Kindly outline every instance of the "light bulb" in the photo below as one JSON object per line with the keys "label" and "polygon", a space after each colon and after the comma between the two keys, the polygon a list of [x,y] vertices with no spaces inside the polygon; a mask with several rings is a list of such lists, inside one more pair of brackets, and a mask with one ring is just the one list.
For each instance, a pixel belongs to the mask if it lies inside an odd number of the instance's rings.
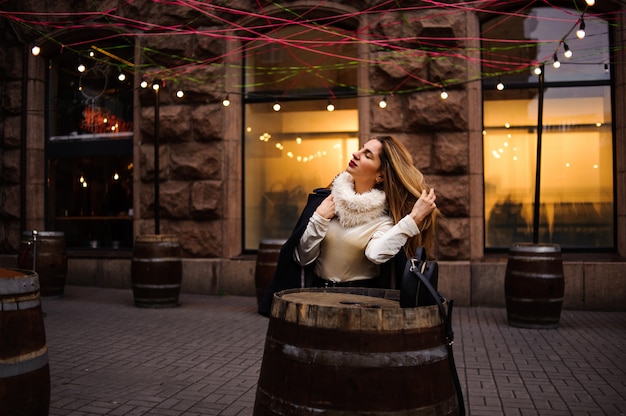
{"label": "light bulb", "polygon": [[82,63],[80,63],[77,68],[78,72],[82,73],[85,72],[86,68]]}
{"label": "light bulb", "polygon": [[154,82],[152,85],[152,89],[156,92],[158,92],[160,88],[160,86],[159,82]]}
{"label": "light bulb", "polygon": [[537,66],[536,68],[535,66],[534,73],[537,75],[541,75],[542,71],[542,70],[541,66]]}
{"label": "light bulb", "polygon": [[229,96],[227,95],[222,102],[222,104],[224,107],[228,107],[230,104]]}
{"label": "light bulb", "polygon": [[445,89],[443,87],[440,95],[441,99],[446,100],[449,96],[449,95]]}
{"label": "light bulb", "polygon": [[387,107],[387,103],[386,98],[385,96],[378,104],[381,109],[383,109]]}
{"label": "light bulb", "polygon": [[556,69],[560,68],[561,65],[556,54],[556,52],[553,56],[553,67]]}
{"label": "light bulb", "polygon": [[148,82],[144,80],[140,83],[141,88],[145,88],[143,89],[147,88],[148,84]]}
{"label": "light bulb", "polygon": [[335,106],[329,101],[329,102],[326,108],[327,108],[327,111],[331,112],[335,110]]}
{"label": "light bulb", "polygon": [[497,85],[496,86],[497,90],[501,91],[505,89],[505,86],[502,81],[499,81]]}
{"label": "light bulb", "polygon": [[41,49],[38,45],[34,45],[31,50],[32,55],[34,56],[38,56],[40,54],[41,50]]}
{"label": "light bulb", "polygon": [[586,0],[586,4],[589,6],[594,6],[595,4],[595,0]]}
{"label": "light bulb", "polygon": [[179,90],[176,92],[176,96],[179,98],[183,98],[184,94],[184,91],[183,90]]}
{"label": "light bulb", "polygon": [[564,55],[566,58],[570,58],[573,56],[573,52],[572,52],[566,42],[563,43],[564,49]]}
{"label": "light bulb", "polygon": [[118,74],[118,80],[120,81],[124,81],[126,78],[125,74],[123,72],[120,72],[119,76]]}
{"label": "light bulb", "polygon": [[585,29],[585,24],[584,19],[581,18],[580,23],[579,29],[577,30],[576,35],[578,39],[582,39],[584,38],[586,34]]}
{"label": "light bulb", "polygon": [[273,110],[277,112],[281,110],[281,105],[277,102],[275,102],[272,108],[273,108]]}

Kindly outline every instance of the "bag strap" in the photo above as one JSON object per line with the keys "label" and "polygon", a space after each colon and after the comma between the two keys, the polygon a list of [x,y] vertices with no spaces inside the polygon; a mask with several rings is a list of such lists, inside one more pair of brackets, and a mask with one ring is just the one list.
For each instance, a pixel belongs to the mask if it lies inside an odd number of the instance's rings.
{"label": "bag strap", "polygon": [[452,346],[454,341],[454,334],[452,329],[451,316],[453,308],[453,299],[446,299],[448,306],[448,311],[445,310],[442,299],[443,298],[431,284],[422,274],[417,268],[416,264],[420,260],[424,260],[425,254],[423,250],[421,254],[419,248],[416,252],[417,259],[411,259],[411,265],[410,270],[428,290],[437,303],[440,315],[444,325],[444,330],[446,338],[446,347],[448,354],[448,358],[456,390],[460,416],[465,416],[465,407],[463,398],[463,394],[454,359]]}

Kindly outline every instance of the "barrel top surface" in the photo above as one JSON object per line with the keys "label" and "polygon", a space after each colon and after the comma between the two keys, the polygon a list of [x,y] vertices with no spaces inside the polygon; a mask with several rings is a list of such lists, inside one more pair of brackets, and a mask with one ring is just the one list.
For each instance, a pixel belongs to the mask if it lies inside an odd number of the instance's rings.
{"label": "barrel top surface", "polygon": [[510,252],[535,253],[561,253],[560,245],[556,244],[550,244],[546,243],[544,244],[522,243],[514,243],[509,249]]}
{"label": "barrel top surface", "polygon": [[22,270],[14,269],[0,269],[0,278],[12,278],[25,276],[27,275],[26,271]]}
{"label": "barrel top surface", "polygon": [[314,305],[326,307],[349,308],[399,308],[399,302],[394,300],[346,293],[303,292],[296,292],[282,295],[282,299],[286,301],[307,305]]}
{"label": "barrel top surface", "polygon": [[326,328],[332,330],[339,329],[353,331],[398,331],[436,327],[442,324],[437,305],[412,308],[402,308],[396,296],[400,291],[394,290],[351,288],[305,288],[303,289],[292,289],[276,293],[272,304],[271,319],[292,323],[305,327]]}

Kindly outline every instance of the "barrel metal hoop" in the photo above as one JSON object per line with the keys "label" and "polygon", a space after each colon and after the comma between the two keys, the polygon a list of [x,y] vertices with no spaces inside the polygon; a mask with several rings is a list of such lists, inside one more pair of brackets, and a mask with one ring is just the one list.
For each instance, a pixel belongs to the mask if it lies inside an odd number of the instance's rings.
{"label": "barrel metal hoop", "polygon": [[529,272],[517,270],[512,270],[514,271],[509,271],[509,274],[512,275],[521,277],[538,278],[563,278],[563,275],[559,273],[560,274],[550,273],[543,273]]}
{"label": "barrel metal hoop", "polygon": [[0,359],[0,378],[6,378],[25,374],[41,368],[48,364],[48,349],[46,345],[38,350],[13,359],[4,360]]}
{"label": "barrel metal hoop", "polygon": [[146,289],[176,289],[180,288],[180,284],[149,284],[137,283],[133,283],[133,287],[135,288]]}
{"label": "barrel metal hoop", "polygon": [[508,296],[507,298],[511,301],[523,303],[541,303],[545,302],[550,303],[563,302],[564,298],[565,297],[543,298],[525,298]]}
{"label": "barrel metal hoop", "polygon": [[11,311],[25,310],[32,309],[39,307],[40,301],[38,297],[36,298],[30,299],[22,301],[0,301],[0,311],[6,312]]}
{"label": "barrel metal hoop", "polygon": [[[377,368],[404,367],[418,366],[427,363],[434,363],[446,359],[448,355],[446,347],[443,345],[428,349],[413,351],[405,351],[377,353],[365,353],[325,350],[300,347],[288,344],[277,343],[272,339],[267,340],[280,348],[284,355],[297,361],[324,366],[351,367]],[[349,353],[349,361],[347,359]]]}
{"label": "barrel metal hoop", "polygon": [[11,295],[22,294],[32,292],[40,289],[38,275],[34,274],[29,276],[21,276],[14,278],[4,278],[0,280],[0,295]]}
{"label": "barrel metal hoop", "polygon": [[149,258],[145,258],[133,257],[132,260],[134,262],[147,262],[151,263],[168,262],[179,262],[181,261],[180,257],[169,257]]}

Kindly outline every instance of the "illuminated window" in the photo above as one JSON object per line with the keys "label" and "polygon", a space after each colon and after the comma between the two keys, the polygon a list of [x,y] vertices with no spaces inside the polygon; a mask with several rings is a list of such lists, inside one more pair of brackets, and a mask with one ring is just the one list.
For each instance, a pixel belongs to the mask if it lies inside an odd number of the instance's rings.
{"label": "illuminated window", "polygon": [[[345,38],[338,29],[336,33],[305,31],[300,27],[288,27],[271,34],[277,38],[288,39],[291,46],[285,46],[280,42],[253,42],[248,45],[245,78],[246,84],[244,134],[244,154],[245,248],[255,250],[262,239],[284,239],[289,236],[312,189],[329,185],[335,175],[344,170],[353,152],[359,149],[356,89],[356,68],[352,60],[356,55],[356,45],[342,42]],[[327,107],[330,103],[334,107],[333,111]]]}
{"label": "illuminated window", "polygon": [[[539,243],[556,243],[567,249],[611,249],[615,243],[614,218],[614,180],[612,118],[610,76],[603,63],[609,62],[609,36],[606,22],[586,18],[587,36],[583,39],[564,39],[573,56],[560,58],[561,66],[556,69],[551,63],[544,66],[545,78],[543,98],[539,207],[539,219],[534,215],[539,109],[539,91],[538,76],[531,72],[533,68],[490,77],[484,83],[484,118],[483,123],[486,248],[508,248],[512,242],[532,242],[536,236]],[[551,8],[530,9],[528,19],[508,17],[505,25],[498,17],[483,25],[483,36],[495,41],[483,41],[483,58],[485,62],[497,59],[513,67],[521,62],[540,62],[546,57],[551,60],[559,41],[539,43],[540,47],[528,47],[528,43],[516,48],[504,48],[495,40],[514,38],[531,40],[560,39],[569,31],[575,11]],[[482,69],[486,75],[495,70],[486,66]],[[559,53],[566,51],[562,43]]]}

